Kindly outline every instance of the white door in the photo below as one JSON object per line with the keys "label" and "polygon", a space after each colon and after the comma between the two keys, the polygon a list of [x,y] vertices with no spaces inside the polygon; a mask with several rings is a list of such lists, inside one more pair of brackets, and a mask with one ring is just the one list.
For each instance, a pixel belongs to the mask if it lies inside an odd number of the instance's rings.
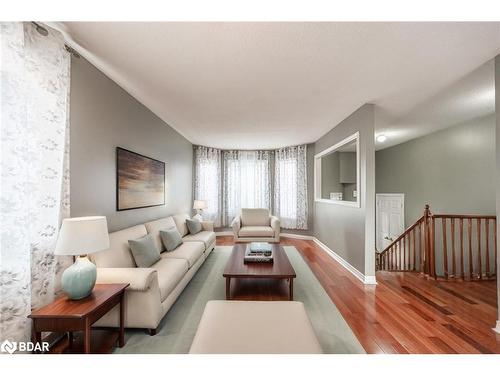
{"label": "white door", "polygon": [[382,251],[400,235],[402,234],[405,228],[404,225],[404,194],[376,194],[376,243],[378,251]]}

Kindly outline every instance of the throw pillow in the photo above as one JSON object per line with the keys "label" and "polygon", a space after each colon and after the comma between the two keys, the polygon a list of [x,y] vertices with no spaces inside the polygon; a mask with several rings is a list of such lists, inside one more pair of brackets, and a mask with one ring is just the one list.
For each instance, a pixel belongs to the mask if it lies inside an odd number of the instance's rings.
{"label": "throw pillow", "polygon": [[190,234],[195,234],[201,231],[202,231],[202,226],[201,222],[197,220],[187,219],[186,218],[186,223]]}
{"label": "throw pillow", "polygon": [[155,263],[160,259],[160,255],[154,243],[152,235],[149,234],[141,238],[134,240],[128,240],[130,248],[135,261],[138,267],[143,268],[149,267]]}
{"label": "throw pillow", "polygon": [[178,228],[168,228],[170,229],[161,230],[160,233],[161,240],[167,251],[172,251],[174,250],[183,243],[182,237],[177,229]]}

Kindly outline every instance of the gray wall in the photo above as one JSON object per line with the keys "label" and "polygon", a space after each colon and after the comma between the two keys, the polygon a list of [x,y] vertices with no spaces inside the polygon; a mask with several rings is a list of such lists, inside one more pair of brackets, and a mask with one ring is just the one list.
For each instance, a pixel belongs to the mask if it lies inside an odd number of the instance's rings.
{"label": "gray wall", "polygon": [[[191,213],[192,197],[192,174],[193,152],[191,143],[151,112],[83,58],[77,59],[73,58],[71,68],[71,159],[71,216],[98,215],[107,215],[109,230],[113,231],[179,212]],[[118,212],[116,208],[116,146],[125,148],[166,162],[166,205]]]}
{"label": "gray wall", "polygon": [[495,214],[495,116],[491,115],[465,123],[376,152],[376,193],[405,193],[405,227],[413,224],[423,213],[424,204],[429,203],[433,213],[462,213]]}
{"label": "gray wall", "polygon": [[366,104],[336,126],[315,143],[315,152],[318,153],[339,142],[358,131],[360,135],[360,175],[361,185],[359,189],[361,208],[321,202],[315,202],[314,221],[314,233],[317,238],[366,276],[375,276],[375,161],[374,138],[375,109],[373,105]]}

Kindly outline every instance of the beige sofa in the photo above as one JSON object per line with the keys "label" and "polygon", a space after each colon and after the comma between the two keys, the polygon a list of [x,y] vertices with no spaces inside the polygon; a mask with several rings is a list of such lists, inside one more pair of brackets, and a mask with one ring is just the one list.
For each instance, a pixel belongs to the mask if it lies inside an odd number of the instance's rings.
{"label": "beige sofa", "polygon": [[[189,234],[186,223],[188,215],[180,214],[124,229],[110,234],[110,247],[106,250],[91,254],[90,259],[97,265],[97,283],[131,283],[125,293],[125,328],[144,328],[149,329],[151,334],[155,334],[159,323],[204,261],[215,247],[215,235],[212,222],[202,222],[203,231],[193,235]],[[128,240],[142,237],[148,234],[152,234],[156,245],[161,254],[161,259],[149,268],[138,268],[135,263],[129,247]],[[173,251],[166,252],[162,243],[159,232],[165,228],[177,227],[183,239],[183,244]],[[119,323],[119,311],[117,306],[97,322],[94,326],[107,327],[117,327]]]}
{"label": "beige sofa", "polygon": [[254,208],[242,208],[240,216],[235,217],[231,225],[233,230],[235,242],[250,242],[254,241],[279,242],[280,232],[280,222],[278,218],[274,216],[271,216],[268,209]]}

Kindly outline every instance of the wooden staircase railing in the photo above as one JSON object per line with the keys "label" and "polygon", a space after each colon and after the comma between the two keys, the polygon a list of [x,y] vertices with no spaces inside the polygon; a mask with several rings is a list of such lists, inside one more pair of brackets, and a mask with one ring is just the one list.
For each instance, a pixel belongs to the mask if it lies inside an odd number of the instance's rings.
{"label": "wooden staircase railing", "polygon": [[496,216],[490,215],[472,215],[432,214],[427,204],[424,209],[424,214],[385,249],[377,254],[377,270],[394,271],[408,271],[419,272],[430,277],[447,279],[451,278],[467,280],[490,280],[496,278],[497,253]]}

